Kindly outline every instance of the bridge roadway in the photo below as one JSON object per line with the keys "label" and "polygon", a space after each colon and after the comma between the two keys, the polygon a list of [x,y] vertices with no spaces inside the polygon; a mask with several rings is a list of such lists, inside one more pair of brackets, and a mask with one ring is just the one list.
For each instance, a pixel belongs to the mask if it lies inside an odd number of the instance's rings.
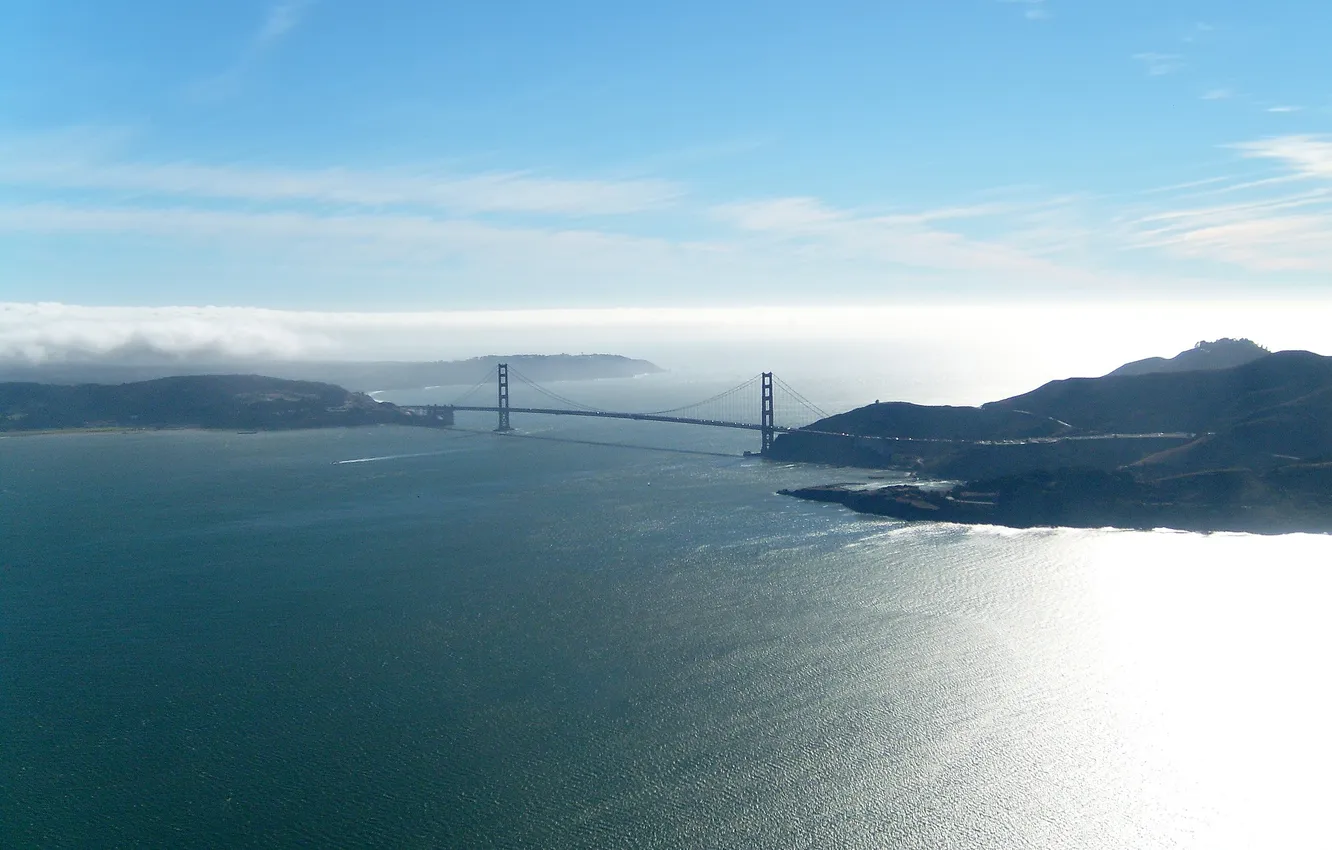
{"label": "bridge roadway", "polygon": [[[658,414],[599,411],[585,411],[565,409],[555,409],[508,407],[507,410],[512,414],[517,413],[608,418],[644,421],[666,422],[757,431],[763,430],[763,425],[684,417],[675,417]],[[485,412],[496,413],[500,412],[501,408],[493,406],[449,406],[455,411]],[[799,429],[784,427],[772,427],[773,432],[791,432]]]}
{"label": "bridge roadway", "polygon": [[[962,439],[864,435],[842,432],[816,431],[795,427],[773,426],[771,430],[776,433],[797,433],[813,435],[899,442],[924,443],[965,443],[975,445],[1009,445],[1118,439],[1137,439],[1160,438],[1187,440],[1197,439],[1197,434],[1180,432],[1175,433],[1089,434],[1002,440],[966,440]],[[763,431],[763,426],[759,424],[670,416],[660,414],[537,408],[508,407],[510,413],[517,413],[621,419],[626,420],[665,422],[756,431]],[[498,413],[502,409],[496,406],[445,406],[455,411]]]}

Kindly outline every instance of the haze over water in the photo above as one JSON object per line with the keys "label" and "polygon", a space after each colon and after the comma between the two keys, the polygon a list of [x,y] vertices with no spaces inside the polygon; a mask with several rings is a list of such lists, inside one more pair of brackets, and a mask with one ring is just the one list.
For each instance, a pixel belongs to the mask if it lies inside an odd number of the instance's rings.
{"label": "haze over water", "polygon": [[[756,435],[664,425],[514,417],[528,438],[392,428],[251,434],[187,432],[19,437],[0,441],[0,777],[0,847],[225,846],[693,847],[1214,848],[1314,846],[1322,838],[1326,766],[1332,758],[1322,680],[1330,640],[1323,621],[1332,539],[1078,530],[1015,531],[879,521],[773,494],[778,488],[864,475],[739,458]],[[702,396],[713,385],[678,376],[560,387],[590,401]],[[830,383],[815,401],[846,402],[861,390]],[[563,439],[635,444],[673,451],[588,445]],[[479,414],[458,424],[481,431],[494,423]]]}

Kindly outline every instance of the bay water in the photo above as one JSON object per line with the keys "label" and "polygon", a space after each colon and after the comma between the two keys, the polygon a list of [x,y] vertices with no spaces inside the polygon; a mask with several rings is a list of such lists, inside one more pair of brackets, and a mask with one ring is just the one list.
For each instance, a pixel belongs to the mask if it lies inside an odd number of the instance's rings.
{"label": "bay water", "polygon": [[[867,477],[865,472],[777,464],[739,456],[758,435],[647,423],[518,418],[519,435],[497,437],[478,413],[452,431],[380,428],[249,434],[189,431],[0,438],[0,847],[166,847],[1211,848],[1323,846],[1332,748],[1326,685],[1332,538],[1054,529],[1022,531],[876,520],[776,495],[778,488]],[[659,392],[631,382],[606,382],[597,392],[632,402]],[[388,394],[397,401],[444,401],[443,391]]]}

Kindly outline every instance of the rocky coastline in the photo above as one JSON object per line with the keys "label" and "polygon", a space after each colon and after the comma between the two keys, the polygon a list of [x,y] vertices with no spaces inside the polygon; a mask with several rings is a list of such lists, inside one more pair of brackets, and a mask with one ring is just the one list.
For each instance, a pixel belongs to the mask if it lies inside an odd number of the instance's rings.
{"label": "rocky coastline", "polygon": [[1002,526],[1017,528],[1053,527],[1151,529],[1164,528],[1203,532],[1294,533],[1332,533],[1332,463],[1292,465],[1260,475],[1247,470],[1223,470],[1142,482],[1127,471],[1108,472],[1094,469],[1058,469],[962,483],[880,484],[869,482],[847,482],[782,490],[778,493],[809,501],[836,503],[859,513],[902,520]]}

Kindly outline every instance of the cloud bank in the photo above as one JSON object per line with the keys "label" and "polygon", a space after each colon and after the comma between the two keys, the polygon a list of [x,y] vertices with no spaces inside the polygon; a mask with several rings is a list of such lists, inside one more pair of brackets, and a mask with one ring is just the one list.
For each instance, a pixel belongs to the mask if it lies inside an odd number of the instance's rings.
{"label": "cloud bank", "polygon": [[506,353],[588,353],[597,351],[707,363],[719,349],[744,352],[763,366],[783,356],[796,365],[811,349],[897,350],[893,369],[910,368],[901,352],[920,354],[919,346],[947,347],[976,367],[996,353],[1027,349],[1041,352],[1041,362],[1074,369],[1080,363],[1105,363],[1105,370],[1135,357],[1172,353],[1202,338],[1246,335],[1272,347],[1332,351],[1332,299],[1297,301],[1115,303],[958,305],[954,304],[819,306],[792,307],[386,312],[286,311],[247,307],[105,307],[44,303],[0,303],[0,364],[53,364],[75,362],[155,363],[165,361],[216,362],[281,359],[354,360],[437,360]]}

